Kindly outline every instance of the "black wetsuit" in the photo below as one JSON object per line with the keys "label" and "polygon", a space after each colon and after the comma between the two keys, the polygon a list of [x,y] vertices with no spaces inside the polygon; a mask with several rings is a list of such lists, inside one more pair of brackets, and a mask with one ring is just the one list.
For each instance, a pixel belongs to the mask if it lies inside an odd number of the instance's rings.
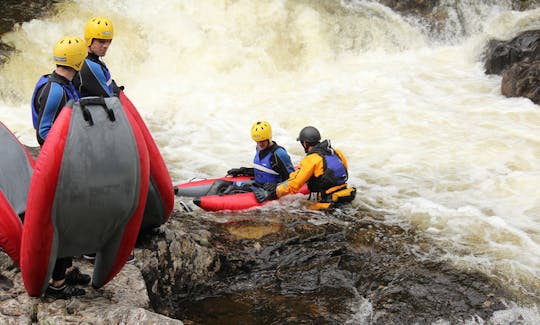
{"label": "black wetsuit", "polygon": [[100,57],[93,53],[89,53],[83,64],[81,69],[73,79],[73,84],[78,91],[81,97],[94,96],[100,96],[107,97],[118,96],[119,92],[119,89],[115,82],[112,78],[110,72],[104,62],[100,58]]}

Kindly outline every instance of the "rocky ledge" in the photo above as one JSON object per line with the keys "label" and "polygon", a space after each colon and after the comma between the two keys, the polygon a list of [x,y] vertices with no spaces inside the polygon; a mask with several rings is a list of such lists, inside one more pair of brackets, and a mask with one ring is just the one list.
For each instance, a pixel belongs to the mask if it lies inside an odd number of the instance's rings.
{"label": "rocky ledge", "polygon": [[457,269],[448,263],[436,260],[439,255],[427,241],[413,231],[385,223],[383,217],[370,211],[351,209],[327,214],[318,212],[252,211],[244,214],[199,216],[195,214],[177,211],[166,226],[140,240],[138,257],[145,261],[141,268],[148,290],[153,310],[172,317],[199,324],[208,323],[241,323],[245,324],[312,323],[342,324],[348,321],[375,324],[432,323],[443,320],[453,323],[460,323],[479,317],[487,321],[496,310],[505,309],[504,298],[512,295],[481,274]]}
{"label": "rocky ledge", "polygon": [[[179,324],[183,323],[330,323],[341,324],[352,320],[373,324],[431,323],[443,320],[458,323],[475,318],[489,319],[494,312],[505,308],[504,298],[512,295],[481,274],[456,269],[445,262],[435,261],[432,246],[411,230],[385,224],[380,215],[352,209],[327,215],[313,212],[298,212],[291,214],[280,211],[255,210],[248,213],[231,215],[188,213],[177,210],[166,225],[140,237],[135,252],[137,259],[134,265],[126,265],[116,278],[100,290],[88,288],[86,297],[53,301],[46,298],[29,298],[24,291],[19,270],[4,253],[0,254],[0,287],[0,323],[135,323]],[[77,258],[76,264],[91,274],[92,263]]]}
{"label": "rocky ledge", "polygon": [[[88,286],[86,296],[65,301],[46,298],[29,298],[24,290],[19,270],[4,253],[0,253],[0,323],[53,323],[57,324],[78,323],[96,324],[123,323],[179,324],[232,323],[254,324],[279,323],[319,323],[342,324],[348,321],[375,324],[429,323],[445,320],[455,324],[476,318],[487,320],[498,310],[505,309],[505,299],[513,295],[481,274],[457,269],[451,265],[435,259],[438,254],[427,241],[413,231],[386,224],[381,216],[371,212],[353,209],[326,214],[298,211],[292,214],[279,210],[256,210],[240,214],[207,214],[195,212],[188,213],[177,209],[166,224],[139,238],[135,252],[137,259],[134,265],[128,265],[108,284],[97,291]],[[92,270],[92,264],[79,258],[74,262],[89,274]]]}
{"label": "rocky ledge", "polygon": [[528,98],[536,104],[540,104],[540,30],[529,30],[521,33],[509,40],[492,40],[487,44],[484,59],[485,62],[484,66],[487,74],[493,74],[502,75],[501,88],[502,94],[508,97],[524,97]]}
{"label": "rocky ledge", "polygon": [[[101,289],[95,290],[90,287],[85,287],[86,295],[82,297],[68,300],[54,300],[50,298],[31,298],[26,294],[19,269],[4,252],[0,252],[0,324],[82,324],[139,324],[143,323],[152,324],[182,324],[180,320],[175,320],[151,311],[150,304],[144,280],[138,267],[134,265],[127,265],[111,282]],[[84,272],[91,274],[93,267],[91,263],[82,259],[76,259],[75,263]]]}

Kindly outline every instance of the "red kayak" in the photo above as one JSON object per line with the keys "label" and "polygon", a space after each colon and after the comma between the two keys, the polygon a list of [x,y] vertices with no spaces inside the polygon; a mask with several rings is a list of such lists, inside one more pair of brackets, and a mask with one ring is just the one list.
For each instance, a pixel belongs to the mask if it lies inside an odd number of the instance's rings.
{"label": "red kayak", "polygon": [[[193,202],[198,206],[207,211],[238,210],[243,210],[265,205],[271,202],[271,200],[260,203],[256,200],[254,193],[249,189],[249,185],[254,182],[253,178],[248,176],[226,176],[222,177],[192,181],[176,185],[175,192],[177,196],[181,196],[194,197]],[[299,193],[306,194],[310,194],[305,184],[301,189]],[[245,189],[241,188],[243,184]],[[236,185],[233,187],[230,185]]]}

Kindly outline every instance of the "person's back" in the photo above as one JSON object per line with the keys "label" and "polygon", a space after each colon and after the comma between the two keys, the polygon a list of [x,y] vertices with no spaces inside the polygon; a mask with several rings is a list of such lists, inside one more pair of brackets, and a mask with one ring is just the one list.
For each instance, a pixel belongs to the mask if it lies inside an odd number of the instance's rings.
{"label": "person's back", "polygon": [[81,69],[75,77],[73,82],[81,97],[94,96],[100,96],[107,97],[118,96],[119,92],[119,88],[114,81],[109,70],[101,58],[105,56],[114,36],[114,30],[112,22],[108,19],[103,17],[93,17],[87,23],[84,32],[84,36],[88,50],[88,54]]}
{"label": "person's back", "polygon": [[322,209],[334,206],[338,204],[351,202],[355,198],[356,190],[354,187],[348,188],[347,184],[348,176],[348,163],[344,155],[340,150],[332,148],[329,140],[325,140],[321,142],[321,137],[319,131],[313,127],[309,126],[302,129],[297,139],[301,144],[307,154],[300,163],[299,169],[290,175],[289,179],[279,184],[276,188],[274,193],[269,193],[270,197],[274,195],[280,197],[289,194],[297,193],[302,186],[307,183],[309,191],[316,194],[318,202],[309,207],[313,209]]}
{"label": "person's back", "polygon": [[50,74],[41,76],[36,85],[31,99],[33,125],[36,130],[37,141],[42,146],[57,116],[69,100],[73,100],[77,101],[80,98],[71,81],[76,73],[81,68],[86,52],[86,48],[81,38],[71,36],[60,39],[55,46],[53,52],[54,61],[58,67]]}
{"label": "person's back", "polygon": [[[79,97],[71,81],[75,75],[80,69],[83,61],[87,54],[87,50],[83,40],[75,36],[68,36],[60,39],[55,45],[53,51],[53,58],[57,68],[49,75],[41,76],[36,85],[31,101],[33,122],[39,144],[43,145],[57,117],[69,100],[79,101]],[[81,284],[86,286],[90,281],[90,276],[81,273],[78,268],[72,266],[72,257],[56,258],[51,280],[46,290],[46,295],[56,298],[63,299],[86,294],[84,290],[73,286]]]}

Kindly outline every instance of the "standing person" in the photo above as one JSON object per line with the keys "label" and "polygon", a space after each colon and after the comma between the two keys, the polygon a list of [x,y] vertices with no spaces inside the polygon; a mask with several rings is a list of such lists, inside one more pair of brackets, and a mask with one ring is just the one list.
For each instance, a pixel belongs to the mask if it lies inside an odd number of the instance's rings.
{"label": "standing person", "polygon": [[[81,38],[74,36],[68,36],[61,39],[54,45],[53,56],[56,67],[51,74],[42,76],[37,83],[32,98],[32,116],[38,142],[42,146],[54,122],[62,109],[69,100],[79,101],[79,97],[71,81],[81,67],[86,54],[86,47],[84,42]],[[47,288],[45,294],[56,298],[67,299],[73,296],[80,296],[85,294],[85,290],[72,286],[77,284],[86,285],[91,281],[90,275],[82,274],[78,268],[72,266],[72,257],[63,257],[56,260],[52,275],[52,279]]]}
{"label": "standing person", "polygon": [[77,71],[80,70],[86,53],[80,50],[86,51],[83,40],[78,37],[72,36],[60,38],[54,47],[53,54],[56,65],[56,69],[50,74],[42,76],[37,83],[32,98],[32,117],[38,143],[42,146],[54,121],[62,109],[69,100],[79,101],[78,93],[71,82]]}
{"label": "standing person", "polygon": [[[87,48],[87,55],[80,70],[74,78],[73,83],[81,97],[95,96],[110,97],[119,95],[120,89],[112,78],[111,73],[102,59],[106,54],[114,36],[114,28],[112,23],[108,18],[102,17],[93,17],[88,20],[84,30],[84,37]],[[96,253],[83,254],[84,258],[94,262]],[[132,253],[127,262],[132,263],[136,260]]]}
{"label": "standing person", "polygon": [[96,96],[110,97],[119,95],[120,90],[113,79],[109,70],[102,59],[106,54],[114,36],[114,30],[112,22],[108,19],[103,17],[93,17],[87,23],[84,30],[84,38],[86,42],[88,53],[83,65],[73,82],[81,97]]}
{"label": "standing person", "polygon": [[348,163],[344,155],[340,150],[332,148],[329,140],[325,140],[321,142],[321,136],[318,130],[312,126],[307,126],[302,129],[297,139],[301,144],[306,154],[300,163],[299,169],[292,173],[287,180],[277,185],[274,191],[268,190],[264,193],[259,195],[266,199],[270,199],[275,197],[279,198],[285,195],[297,193],[302,186],[307,182],[309,190],[317,195],[317,202],[308,208],[317,210],[335,207],[340,204],[350,202],[354,199],[356,192],[356,188],[347,186],[348,172]]}

